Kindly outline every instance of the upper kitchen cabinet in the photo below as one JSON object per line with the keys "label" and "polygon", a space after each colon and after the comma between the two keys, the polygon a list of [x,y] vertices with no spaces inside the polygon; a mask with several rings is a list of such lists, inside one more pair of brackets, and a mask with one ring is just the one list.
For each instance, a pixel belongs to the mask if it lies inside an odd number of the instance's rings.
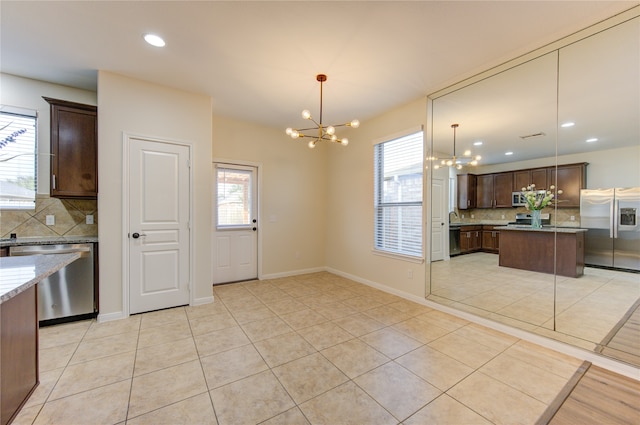
{"label": "upper kitchen cabinet", "polygon": [[552,167],[548,169],[548,180],[550,184],[555,186],[555,190],[562,190],[562,193],[556,195],[557,203],[558,208],[566,208],[571,207],[576,208],[580,208],[580,190],[586,188],[586,163],[561,165],[556,168]]}
{"label": "upper kitchen cabinet", "polygon": [[461,174],[457,176],[457,203],[458,209],[471,209],[476,208],[476,176],[472,174]]}
{"label": "upper kitchen cabinet", "polygon": [[512,206],[513,178],[513,172],[504,172],[501,173],[481,175],[477,176],[476,203],[476,208],[503,208]]}
{"label": "upper kitchen cabinet", "polygon": [[97,163],[97,107],[61,100],[43,97],[50,104],[51,140],[51,169],[50,196],[61,198],[76,198],[93,199],[97,198],[98,186]]}

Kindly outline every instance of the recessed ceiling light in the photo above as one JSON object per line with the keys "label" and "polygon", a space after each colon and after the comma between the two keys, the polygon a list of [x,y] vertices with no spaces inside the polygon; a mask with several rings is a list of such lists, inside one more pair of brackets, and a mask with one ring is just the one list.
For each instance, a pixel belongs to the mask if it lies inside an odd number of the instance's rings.
{"label": "recessed ceiling light", "polygon": [[560,125],[562,126],[560,127],[564,128],[568,128],[573,126],[576,124],[573,122],[566,122]]}
{"label": "recessed ceiling light", "polygon": [[165,42],[160,36],[153,34],[145,34],[144,37],[145,41],[151,45],[155,46],[156,47],[164,47],[166,43]]}
{"label": "recessed ceiling light", "polygon": [[509,151],[504,154],[508,156],[513,155],[513,152],[512,151]]}
{"label": "recessed ceiling light", "polygon": [[479,146],[483,145],[483,142],[481,141],[477,141],[472,144],[475,146]]}
{"label": "recessed ceiling light", "polygon": [[585,141],[588,143],[590,143],[598,141],[598,139],[596,138],[590,138]]}

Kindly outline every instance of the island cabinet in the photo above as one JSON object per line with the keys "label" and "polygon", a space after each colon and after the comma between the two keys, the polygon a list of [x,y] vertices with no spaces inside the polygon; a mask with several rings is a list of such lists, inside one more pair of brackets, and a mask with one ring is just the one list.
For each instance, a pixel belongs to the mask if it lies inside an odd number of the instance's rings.
{"label": "island cabinet", "polygon": [[558,165],[557,172],[555,167],[549,167],[547,178],[550,186],[554,185],[557,189],[562,190],[562,194],[557,195],[558,207],[567,208],[567,207],[576,208],[580,208],[580,190],[586,188],[586,163],[580,163],[576,164]]}
{"label": "island cabinet", "polygon": [[36,286],[35,285],[0,305],[0,417],[0,425],[5,425],[11,422],[38,384],[38,335]]}
{"label": "island cabinet", "polygon": [[499,241],[500,235],[500,231],[495,229],[496,226],[488,225],[482,225],[482,251],[494,253],[498,253],[500,244]]}
{"label": "island cabinet", "polygon": [[474,225],[470,226],[460,226],[460,253],[467,253],[477,251],[481,249],[482,245],[482,226],[478,225]]}
{"label": "island cabinet", "polygon": [[512,207],[513,177],[513,172],[502,172],[504,173],[486,174],[477,176],[476,203],[476,208],[495,208]]}
{"label": "island cabinet", "polygon": [[499,254],[499,266],[509,267],[570,277],[579,277],[583,275],[584,267],[584,244],[586,231],[582,229],[526,229],[501,227],[501,232]]}
{"label": "island cabinet", "polygon": [[461,174],[457,176],[457,188],[458,186],[457,195],[457,203],[458,209],[464,210],[465,209],[471,209],[476,208],[476,176],[472,174]]}
{"label": "island cabinet", "polygon": [[78,103],[43,97],[50,104],[51,146],[51,172],[50,197],[69,198],[96,199],[98,190],[97,157],[97,107]]}

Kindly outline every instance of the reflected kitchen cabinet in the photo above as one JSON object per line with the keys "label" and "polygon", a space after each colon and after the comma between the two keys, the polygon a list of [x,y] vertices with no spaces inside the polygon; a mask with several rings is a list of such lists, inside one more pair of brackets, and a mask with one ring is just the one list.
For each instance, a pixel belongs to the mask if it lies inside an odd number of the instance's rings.
{"label": "reflected kitchen cabinet", "polygon": [[547,189],[548,186],[547,181],[547,177],[548,171],[546,167],[544,168],[529,169],[514,171],[513,174],[513,191],[520,191],[533,183],[538,190]]}
{"label": "reflected kitchen cabinet", "polygon": [[458,187],[457,195],[458,199],[457,200],[458,209],[469,209],[476,208],[476,176],[472,174],[461,174],[457,176],[457,189]]}
{"label": "reflected kitchen cabinet", "polygon": [[548,169],[548,181],[563,193],[557,196],[558,203],[558,207],[565,208],[569,207],[580,208],[580,190],[586,188],[586,169],[587,163],[578,163],[580,164],[558,165],[556,174],[556,168],[552,167]]}
{"label": "reflected kitchen cabinet", "polygon": [[512,207],[513,178],[513,172],[505,172],[503,173],[489,174],[477,176],[476,208],[493,208]]}

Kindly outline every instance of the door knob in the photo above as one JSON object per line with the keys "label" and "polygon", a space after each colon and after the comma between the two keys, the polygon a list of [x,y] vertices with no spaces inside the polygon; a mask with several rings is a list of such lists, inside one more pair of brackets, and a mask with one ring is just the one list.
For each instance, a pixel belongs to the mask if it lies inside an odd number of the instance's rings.
{"label": "door knob", "polygon": [[255,231],[258,229],[255,227],[253,227],[252,230]]}
{"label": "door knob", "polygon": [[142,236],[146,236],[146,234],[142,234],[135,232],[137,233],[133,233],[132,236],[135,239],[137,239]]}

